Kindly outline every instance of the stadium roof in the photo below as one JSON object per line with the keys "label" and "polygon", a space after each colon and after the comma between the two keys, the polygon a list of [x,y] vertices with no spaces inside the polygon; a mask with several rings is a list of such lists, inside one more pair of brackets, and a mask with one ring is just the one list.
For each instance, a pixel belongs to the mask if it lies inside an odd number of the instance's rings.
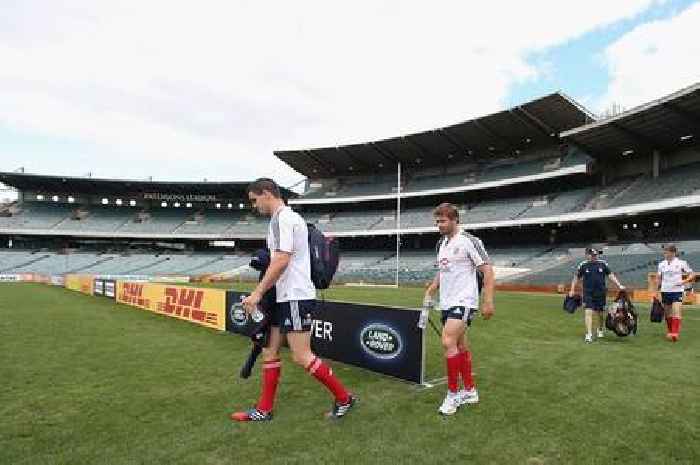
{"label": "stadium roof", "polygon": [[672,151],[689,144],[698,142],[700,138],[700,82],[689,87],[627,111],[615,116],[566,131],[561,134],[563,139],[578,146],[593,156],[600,158],[622,157],[636,153],[649,153],[655,150],[663,151]]}
{"label": "stadium roof", "polygon": [[457,159],[474,161],[495,158],[516,156],[522,151],[532,146],[557,143],[560,132],[591,122],[595,119],[586,109],[564,94],[557,92],[509,109],[454,125],[414,134],[371,142],[332,147],[302,150],[275,151],[275,155],[297,171],[310,178],[319,178],[358,174],[375,174],[379,172],[393,172],[399,161],[406,168],[444,165]]}
{"label": "stadium roof", "polygon": [[[72,194],[111,194],[115,195],[126,194],[152,193],[154,192],[172,194],[206,194],[224,196],[230,198],[247,198],[246,188],[250,182],[165,182],[145,180],[111,179],[44,175],[11,172],[0,172],[0,183],[25,191],[29,191]],[[295,193],[286,189],[282,188],[283,195],[287,198],[296,197]]]}

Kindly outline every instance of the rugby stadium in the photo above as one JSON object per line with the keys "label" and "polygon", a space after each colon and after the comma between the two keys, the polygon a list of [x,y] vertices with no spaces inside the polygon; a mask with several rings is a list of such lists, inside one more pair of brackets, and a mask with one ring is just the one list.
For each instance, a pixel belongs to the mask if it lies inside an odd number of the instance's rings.
{"label": "rugby stadium", "polygon": [[[382,140],[337,147],[277,151],[276,156],[307,178],[303,193],[285,192],[289,204],[323,232],[339,238],[342,251],[338,282],[391,283],[398,283],[423,283],[432,276],[434,247],[438,237],[430,211],[443,200],[458,204],[464,228],[482,237],[497,268],[500,283],[547,286],[566,283],[585,246],[594,243],[602,249],[609,263],[629,286],[646,290],[648,273],[655,271],[662,244],[676,241],[689,262],[700,258],[698,207],[700,203],[700,155],[697,132],[700,115],[700,85],[696,84],[600,122],[586,109],[562,93],[554,93],[503,111],[450,126]],[[170,182],[82,178],[3,172],[0,182],[18,192],[18,201],[0,206],[0,273],[140,275],[244,275],[250,253],[264,244],[267,223],[250,210],[244,183]]]}
{"label": "rugby stadium", "polygon": [[[602,120],[564,93],[555,92],[499,112],[422,132],[342,146],[275,151],[276,156],[305,178],[303,190],[282,189],[286,203],[340,246],[340,263],[332,288],[319,292],[325,309],[312,323],[313,346],[358,397],[358,409],[338,422],[323,418],[317,385],[283,353],[284,375],[274,421],[261,424],[231,422],[229,413],[248,406],[263,379],[257,368],[248,381],[238,375],[252,344],[241,328],[247,322],[239,301],[259,275],[249,265],[252,252],[264,247],[269,223],[251,210],[246,182],[171,182],[33,174],[7,167],[0,174],[0,190],[13,193],[13,200],[0,204],[0,413],[0,464],[91,464],[444,463],[455,460],[481,464],[695,464],[700,462],[700,372],[698,366],[700,327],[695,293],[687,292],[683,336],[676,344],[664,341],[662,326],[649,322],[649,300],[655,290],[649,276],[656,271],[665,244],[674,243],[687,263],[700,265],[700,83]],[[445,390],[444,359],[435,315],[426,327],[419,318],[425,285],[435,276],[437,231],[432,211],[441,201],[458,205],[462,227],[482,239],[496,271],[495,316],[488,321],[478,317],[468,333],[481,400],[448,418],[435,412]],[[583,344],[580,316],[562,312],[562,301],[576,267],[589,246],[595,246],[632,295],[640,315],[639,334],[625,338],[609,335],[594,344]]]}

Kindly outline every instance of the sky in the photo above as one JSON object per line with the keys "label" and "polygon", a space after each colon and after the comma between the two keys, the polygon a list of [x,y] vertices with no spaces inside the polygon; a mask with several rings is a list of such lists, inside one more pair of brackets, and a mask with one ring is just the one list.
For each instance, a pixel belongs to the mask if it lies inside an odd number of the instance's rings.
{"label": "sky", "polygon": [[438,127],[494,112],[560,89],[597,114],[615,104],[630,108],[700,81],[700,1],[662,0],[514,1],[297,1],[217,1],[179,2],[150,0],[0,0],[0,170],[77,176],[188,181],[245,181],[269,175],[288,187],[304,178],[275,158],[272,150],[311,148],[374,140]]}

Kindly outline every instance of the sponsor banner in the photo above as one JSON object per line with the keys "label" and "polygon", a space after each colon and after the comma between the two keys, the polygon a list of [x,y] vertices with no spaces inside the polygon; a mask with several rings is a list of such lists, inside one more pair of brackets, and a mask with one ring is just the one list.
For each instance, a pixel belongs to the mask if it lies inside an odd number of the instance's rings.
{"label": "sponsor banner", "polygon": [[103,294],[104,296],[113,299],[117,298],[116,297],[116,281],[114,280],[104,280]]}
{"label": "sponsor banner", "polygon": [[104,295],[104,280],[100,279],[95,279],[94,282],[93,291],[94,295]]}
{"label": "sponsor banner", "polygon": [[94,293],[94,279],[93,275],[66,274],[65,279],[65,287],[68,289],[84,293],[84,294],[93,295]]}
{"label": "sponsor banner", "polygon": [[117,281],[116,301],[161,314],[188,321],[219,330],[225,330],[225,323],[226,291],[219,289],[207,289],[165,284]]}
{"label": "sponsor banner", "polygon": [[[364,368],[379,373],[418,383],[423,382],[423,332],[418,326],[420,311],[409,309],[327,301],[318,301],[317,309],[312,325],[312,348],[319,356]],[[226,330],[233,333],[246,334],[246,327],[249,323],[240,303],[242,297],[248,294],[230,291],[227,295]]]}
{"label": "sponsor banner", "polygon": [[0,274],[0,282],[16,282],[21,281],[21,276],[17,274]]}
{"label": "sponsor banner", "polygon": [[114,299],[116,296],[116,280],[107,280],[99,278],[94,279],[94,295],[98,295]]}
{"label": "sponsor banner", "polygon": [[65,285],[65,280],[63,276],[59,275],[52,275],[50,278],[50,283],[51,285],[64,287]]}

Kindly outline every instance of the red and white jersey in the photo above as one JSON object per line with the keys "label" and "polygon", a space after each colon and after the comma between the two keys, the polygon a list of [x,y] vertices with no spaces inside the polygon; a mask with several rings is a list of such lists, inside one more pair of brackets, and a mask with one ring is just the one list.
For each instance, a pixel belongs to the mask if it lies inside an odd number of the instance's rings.
{"label": "red and white jersey", "polygon": [[670,261],[664,260],[659,263],[658,268],[658,272],[661,278],[661,292],[684,292],[683,274],[692,273],[692,270],[685,260],[684,261],[676,257]]}
{"label": "red and white jersey", "polygon": [[470,234],[465,232],[458,233],[452,238],[444,237],[440,243],[437,260],[437,267],[439,271],[439,281],[440,309],[445,310],[455,307],[478,308],[479,298],[477,279],[477,267],[489,263],[489,258],[481,240]]}

